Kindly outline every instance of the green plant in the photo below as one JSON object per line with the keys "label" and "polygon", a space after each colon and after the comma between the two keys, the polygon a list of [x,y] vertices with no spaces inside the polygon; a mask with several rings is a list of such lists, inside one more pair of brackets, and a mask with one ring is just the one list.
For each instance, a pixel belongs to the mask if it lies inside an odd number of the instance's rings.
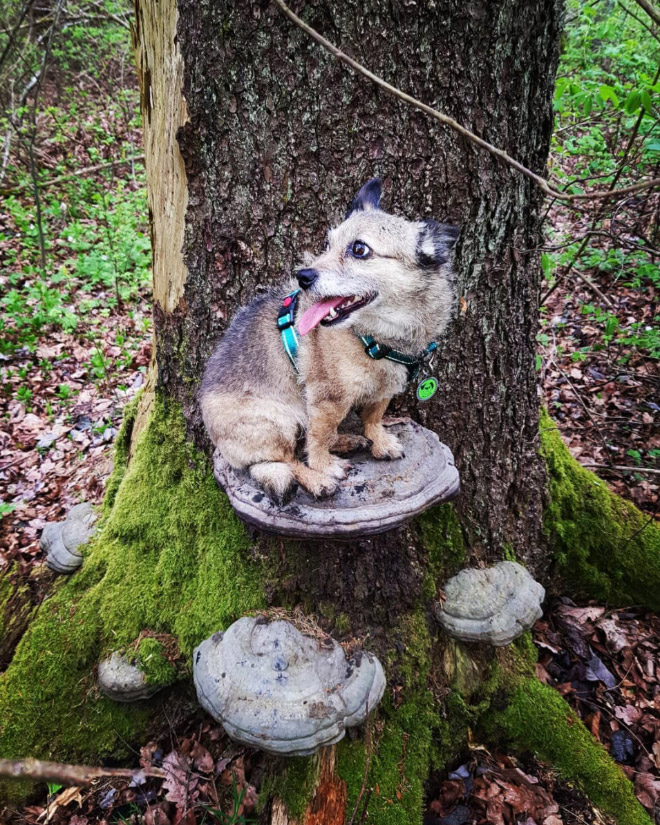
{"label": "green plant", "polygon": [[204,805],[203,809],[212,817],[214,822],[220,825],[249,825],[258,821],[256,817],[246,816],[239,812],[243,804],[245,793],[245,788],[239,789],[235,780],[233,778],[232,791],[232,797],[231,801],[232,805],[232,809],[230,813],[226,814],[220,809]]}

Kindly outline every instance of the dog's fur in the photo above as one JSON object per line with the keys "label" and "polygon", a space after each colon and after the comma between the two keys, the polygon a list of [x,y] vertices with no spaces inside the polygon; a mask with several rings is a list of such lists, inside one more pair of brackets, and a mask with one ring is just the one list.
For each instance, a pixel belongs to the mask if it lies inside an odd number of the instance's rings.
{"label": "dog's fur", "polygon": [[[449,257],[458,229],[432,221],[408,221],[380,210],[381,181],[372,179],[359,191],[344,221],[329,232],[325,252],[306,264],[318,279],[299,296],[296,327],[308,307],[326,297],[376,295],[371,302],[330,326],[317,325],[306,336],[299,335],[298,376],[287,357],[275,322],[284,296],[295,288],[293,280],[257,298],[238,313],[206,366],[199,397],[204,421],[212,441],[232,468],[246,469],[274,500],[284,501],[299,483],[316,497],[331,495],[350,468],[349,462],[334,455],[369,446],[376,459],[397,459],[403,455],[400,443],[381,423],[390,399],[407,386],[406,367],[388,360],[371,360],[356,333],[373,336],[376,341],[408,354],[419,354],[446,329],[454,302],[453,279]],[[366,437],[338,434],[338,427],[353,407],[359,407]],[[359,239],[371,249],[365,260],[352,255],[352,244]],[[300,434],[306,430],[306,464],[296,457],[296,447]]]}

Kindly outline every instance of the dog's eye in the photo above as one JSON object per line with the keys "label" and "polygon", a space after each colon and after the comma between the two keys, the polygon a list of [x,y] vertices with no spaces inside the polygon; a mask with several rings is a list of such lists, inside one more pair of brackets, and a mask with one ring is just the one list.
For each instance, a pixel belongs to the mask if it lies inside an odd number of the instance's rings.
{"label": "dog's eye", "polygon": [[367,244],[359,240],[355,240],[350,247],[350,251],[353,257],[363,259],[368,257],[371,252],[370,248]]}

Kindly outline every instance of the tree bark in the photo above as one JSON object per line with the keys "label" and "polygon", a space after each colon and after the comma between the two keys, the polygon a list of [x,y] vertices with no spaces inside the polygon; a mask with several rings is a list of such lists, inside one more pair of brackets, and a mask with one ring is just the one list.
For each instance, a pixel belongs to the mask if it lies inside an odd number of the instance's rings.
{"label": "tree bark", "polygon": [[[529,182],[450,132],[355,76],[306,37],[268,3],[171,1],[158,6],[156,25],[148,24],[149,4],[138,4],[138,15],[151,207],[153,216],[158,384],[167,394],[183,402],[191,434],[199,445],[208,448],[194,396],[205,361],[236,309],[266,285],[281,281],[308,248],[319,249],[328,225],[339,220],[358,185],[377,173],[386,180],[385,207],[413,218],[432,216],[462,224],[462,234],[456,257],[461,308],[439,357],[440,398],[429,405],[418,405],[411,393],[402,404],[453,448],[464,490],[456,506],[473,553],[491,559],[506,545],[539,570],[544,564],[540,521],[545,476],[538,455],[538,406],[533,363],[539,294],[537,193]],[[303,14],[311,24],[385,79],[442,109],[537,172],[544,172],[552,123],[551,98],[558,51],[561,2],[391,4],[374,0],[366,3],[307,3]],[[180,157],[172,139],[177,123]],[[188,199],[184,226],[179,208]],[[178,10],[177,36],[171,28]]]}

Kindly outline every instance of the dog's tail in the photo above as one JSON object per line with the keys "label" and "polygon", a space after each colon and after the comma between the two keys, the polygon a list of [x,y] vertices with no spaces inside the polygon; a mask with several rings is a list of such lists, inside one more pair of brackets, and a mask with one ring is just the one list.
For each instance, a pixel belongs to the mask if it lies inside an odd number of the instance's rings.
{"label": "dog's tail", "polygon": [[291,464],[279,461],[262,462],[251,465],[249,469],[251,475],[259,485],[263,487],[269,497],[279,504],[286,503],[294,493],[297,485]]}

